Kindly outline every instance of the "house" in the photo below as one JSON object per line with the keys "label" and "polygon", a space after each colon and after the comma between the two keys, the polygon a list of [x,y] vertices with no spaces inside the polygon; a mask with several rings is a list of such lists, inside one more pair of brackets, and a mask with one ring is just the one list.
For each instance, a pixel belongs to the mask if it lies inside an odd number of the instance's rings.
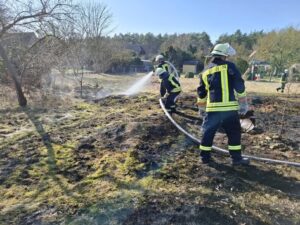
{"label": "house", "polygon": [[199,72],[200,62],[197,60],[191,60],[189,61],[185,61],[183,64],[182,72],[185,73],[191,72],[195,74]]}
{"label": "house", "polygon": [[135,44],[127,43],[126,45],[125,43],[125,48],[131,51],[137,55],[137,56],[144,55],[145,53],[145,51],[141,45],[137,44]]}
{"label": "house", "polygon": [[2,44],[5,49],[6,47],[6,50],[17,49],[22,49],[30,47],[35,43],[38,39],[34,32],[20,32],[16,33],[7,33],[2,36],[1,41]]}
{"label": "house", "polygon": [[289,71],[289,75],[292,81],[295,81],[299,82],[300,80],[300,63],[297,63],[293,64],[291,67],[290,65]]}
{"label": "house", "polygon": [[141,73],[148,72],[152,71],[153,67],[153,66],[150,60],[142,60],[141,59],[142,63],[141,65],[130,65],[130,67],[129,72],[134,73]]}
{"label": "house", "polygon": [[152,60],[141,60],[143,63],[144,68],[145,72],[149,72],[149,71],[153,70],[153,65],[151,61]]}

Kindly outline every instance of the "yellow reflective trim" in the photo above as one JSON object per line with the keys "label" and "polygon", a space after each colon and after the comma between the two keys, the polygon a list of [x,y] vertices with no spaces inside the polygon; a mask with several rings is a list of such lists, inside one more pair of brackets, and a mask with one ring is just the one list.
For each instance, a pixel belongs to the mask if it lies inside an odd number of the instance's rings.
{"label": "yellow reflective trim", "polygon": [[206,87],[206,90],[208,90],[208,86],[207,75],[209,74],[202,74],[202,79]]}
{"label": "yellow reflective trim", "polygon": [[164,63],[166,64],[162,64],[161,67],[163,69],[167,71],[168,71],[168,64]]}
{"label": "yellow reflective trim", "polygon": [[208,102],[207,107],[215,107],[230,106],[238,106],[238,102],[236,101],[232,101],[228,102],[215,102],[209,103]]}
{"label": "yellow reflective trim", "polygon": [[226,69],[227,71],[227,64],[222,65],[216,66],[206,70],[203,74],[203,75],[208,76],[206,75],[212,74],[217,72],[221,72],[221,71]]}
{"label": "yellow reflective trim", "polygon": [[211,151],[212,147],[210,146],[206,146],[200,145],[199,148],[200,150],[207,151]]}
{"label": "yellow reflective trim", "polygon": [[208,107],[206,108],[206,112],[214,112],[229,111],[236,111],[240,108],[237,106],[233,106],[229,107],[223,106],[225,107],[214,107],[210,108]]}
{"label": "yellow reflective trim", "polygon": [[207,101],[207,96],[204,98],[199,98],[198,96],[197,101],[197,102],[204,103]]}
{"label": "yellow reflective trim", "polygon": [[236,92],[238,98],[239,97],[246,97],[246,91],[245,91],[241,93]]}
{"label": "yellow reflective trim", "polygon": [[171,90],[173,91],[170,92],[177,92],[181,91],[181,87],[176,83],[174,82],[172,78],[175,76],[172,74],[171,73],[168,79],[170,82],[175,88]]}
{"label": "yellow reflective trim", "polygon": [[208,75],[220,72],[221,76],[220,74],[222,93],[222,102],[229,102],[229,96],[228,77],[228,65],[226,64],[222,65],[216,66],[215,67],[208,69],[202,74],[202,79],[206,86],[206,90],[208,91],[208,96],[207,101],[209,105],[210,103],[210,98],[208,80]]}
{"label": "yellow reflective trim", "polygon": [[180,92],[181,90],[181,88],[179,87],[177,88],[175,88],[170,91],[173,93]]}
{"label": "yellow reflective trim", "polygon": [[231,150],[241,150],[241,145],[237,145],[233,146],[234,145],[228,145],[228,149]]}
{"label": "yellow reflective trim", "polygon": [[217,66],[222,68],[219,68],[219,71],[221,75],[220,79],[221,79],[222,96],[222,102],[227,102],[229,101],[228,78],[227,67],[228,69],[227,64],[225,65],[219,66]]}

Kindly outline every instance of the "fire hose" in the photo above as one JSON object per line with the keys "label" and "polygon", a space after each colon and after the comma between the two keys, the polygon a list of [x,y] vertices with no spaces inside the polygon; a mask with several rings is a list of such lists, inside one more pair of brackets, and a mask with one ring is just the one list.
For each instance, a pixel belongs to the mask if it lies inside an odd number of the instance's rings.
{"label": "fire hose", "polygon": [[[162,99],[159,100],[160,105],[163,110],[165,114],[168,118],[173,124],[179,130],[196,143],[199,144],[201,143],[201,140],[198,139],[189,133],[178,124],[172,117],[166,109]],[[269,163],[280,164],[284,164],[292,166],[300,167],[300,163],[273,159],[260,157],[249,155],[243,155],[243,157],[247,157],[247,158],[259,161],[261,161]],[[219,152],[227,154],[229,153],[229,151],[213,145],[212,148],[213,149]]]}

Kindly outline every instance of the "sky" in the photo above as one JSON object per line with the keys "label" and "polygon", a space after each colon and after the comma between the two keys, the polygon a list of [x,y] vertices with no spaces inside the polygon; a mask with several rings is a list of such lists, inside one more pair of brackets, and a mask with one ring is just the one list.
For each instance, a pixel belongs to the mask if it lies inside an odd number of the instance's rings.
{"label": "sky", "polygon": [[105,3],[113,15],[113,27],[115,28],[112,34],[119,33],[145,33],[150,32],[154,34],[173,34],[175,33],[206,32],[214,43],[221,34],[233,34],[238,28],[244,33],[263,30],[267,32],[273,30],[278,30],[290,26],[300,28],[300,0],[100,0],[100,2]]}

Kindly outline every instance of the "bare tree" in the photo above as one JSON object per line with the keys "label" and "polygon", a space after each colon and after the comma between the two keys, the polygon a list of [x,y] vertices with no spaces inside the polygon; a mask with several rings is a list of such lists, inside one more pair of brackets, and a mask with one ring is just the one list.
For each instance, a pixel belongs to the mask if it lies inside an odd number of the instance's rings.
{"label": "bare tree", "polygon": [[[103,65],[103,61],[109,56],[107,53],[107,49],[104,43],[105,37],[107,35],[111,32],[110,28],[112,24],[112,15],[106,4],[101,3],[97,2],[90,1],[85,4],[79,5],[76,15],[77,32],[79,33],[81,37],[85,39],[84,45],[87,49],[88,53],[89,61],[93,63],[94,69],[99,72],[103,72],[104,68],[99,65]],[[106,51],[103,50],[106,49]]]}
{"label": "bare tree", "polygon": [[54,30],[53,27],[59,22],[68,18],[71,18],[71,13],[72,5],[69,0],[41,0],[37,1],[25,0],[5,0],[4,2],[0,0],[0,55],[3,60],[5,69],[9,75],[12,79],[14,83],[18,98],[19,105],[23,107],[27,105],[27,100],[24,95],[20,81],[21,74],[16,67],[7,53],[2,43],[2,38],[10,32],[17,31],[27,31],[31,30],[40,33],[46,33],[50,30]]}
{"label": "bare tree", "polygon": [[81,98],[83,93],[84,69],[92,69],[98,71],[104,71],[109,63],[108,61],[111,57],[111,51],[106,42],[105,37],[111,30],[109,30],[112,22],[112,15],[105,4],[92,1],[88,1],[80,4],[75,9],[73,15],[73,21],[70,21],[60,24],[58,31],[64,39],[66,45],[64,48],[65,51],[63,55],[60,59],[57,65],[61,68],[72,71],[73,78],[80,84],[80,92]]}

